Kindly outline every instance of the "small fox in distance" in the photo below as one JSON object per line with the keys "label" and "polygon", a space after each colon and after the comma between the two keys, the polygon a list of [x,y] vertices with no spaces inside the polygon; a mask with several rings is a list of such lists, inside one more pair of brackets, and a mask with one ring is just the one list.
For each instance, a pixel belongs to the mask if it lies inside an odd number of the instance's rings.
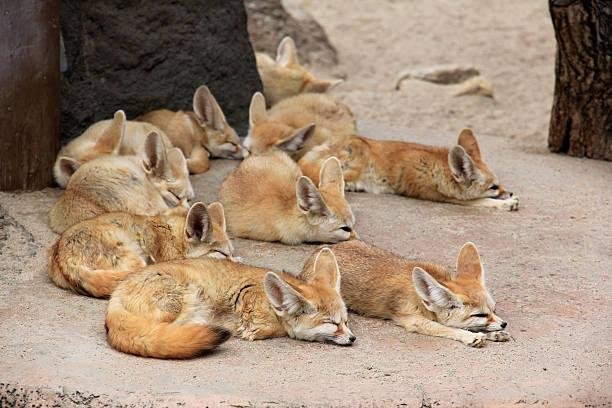
{"label": "small fox in distance", "polygon": [[49,251],[49,276],[57,286],[85,295],[95,297],[109,297],[119,282],[129,274],[138,271],[148,264],[176,259],[193,258],[208,256],[223,258],[231,258],[233,249],[225,230],[225,222],[222,204],[213,202],[207,209],[205,204],[199,202],[192,205],[189,210],[181,206],[170,209],[157,216],[143,216],[117,212],[104,214],[92,219],[81,222],[69,228],[58,238]]}
{"label": "small fox in distance", "polygon": [[50,225],[53,232],[61,233],[69,227],[81,221],[92,218],[103,213],[119,211],[140,215],[155,215],[194,198],[194,193],[187,170],[185,159],[180,150],[173,148],[167,153],[164,145],[159,135],[154,132],[146,136],[141,156],[116,156],[108,155],[89,161],[78,167],[71,177],[66,189],[50,211]]}
{"label": "small fox in distance", "polygon": [[153,111],[139,117],[139,120],[151,123],[165,132],[173,146],[180,148],[186,157],[189,171],[196,174],[206,172],[209,168],[209,156],[215,158],[240,159],[246,157],[247,151],[242,147],[241,142],[236,132],[228,123],[220,106],[207,86],[200,86],[195,92],[193,98],[193,111],[174,111],[163,109]]}
{"label": "small fox in distance", "polygon": [[326,160],[321,169],[318,187],[308,178],[302,175],[296,163],[283,152],[277,152],[270,155],[258,156],[251,156],[241,163],[239,167],[224,180],[219,193],[220,200],[225,208],[228,225],[228,229],[234,236],[265,241],[279,241],[286,244],[295,245],[304,242],[325,242],[332,243],[348,239],[353,234],[354,218],[352,211],[344,195],[344,183],[339,162],[333,157]]}
{"label": "small fox in distance", "polygon": [[388,193],[434,201],[473,206],[487,207],[513,211],[518,209],[519,202],[518,197],[507,191],[501,185],[498,178],[483,160],[478,143],[472,131],[465,128],[459,135],[457,145],[450,149],[397,141],[381,141],[353,135],[338,141],[324,144],[311,149],[298,163],[304,174],[315,181],[321,164],[327,157],[336,156],[342,164],[345,182],[348,190],[375,193]]}
{"label": "small fox in distance", "polygon": [[289,37],[285,37],[278,46],[276,60],[264,53],[256,53],[257,68],[259,72],[263,85],[265,95],[268,102],[272,106],[284,99],[303,93],[324,93],[344,81],[340,80],[324,80],[318,79],[304,67],[299,64],[296,47],[294,41]]}
{"label": "small fox in distance", "polygon": [[223,260],[204,258],[165,262],[149,266],[123,280],[113,293],[109,302],[106,317],[107,340],[112,347],[122,352],[146,357],[167,358],[191,358],[213,349],[233,335],[246,340],[255,340],[287,336],[295,339],[349,345],[354,342],[355,337],[347,326],[346,307],[340,295],[340,275],[334,255],[329,249],[323,249],[315,257],[312,269],[296,277],[286,273],[276,273],[255,267]]}
{"label": "small fox in distance", "polygon": [[[357,240],[352,240],[332,246],[342,273],[342,295],[349,309],[363,315],[391,320],[411,332],[452,339],[473,347],[483,347],[486,341],[507,341],[511,337],[504,330],[508,324],[495,314],[495,302],[486,287],[483,267],[476,246],[469,242],[462,247],[457,259],[456,270],[452,271],[440,265],[423,261],[411,261],[384,250]],[[304,267],[308,269],[315,259],[311,258]]]}

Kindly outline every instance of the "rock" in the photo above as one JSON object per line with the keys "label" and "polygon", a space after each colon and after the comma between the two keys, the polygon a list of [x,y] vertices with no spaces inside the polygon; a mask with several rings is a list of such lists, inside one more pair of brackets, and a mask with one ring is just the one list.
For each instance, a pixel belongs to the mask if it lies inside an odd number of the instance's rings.
{"label": "rock", "polygon": [[300,61],[312,65],[332,66],[338,63],[337,51],[330,42],[323,28],[311,15],[299,7],[295,1],[285,0],[244,0],[248,15],[248,29],[251,41],[255,50],[259,52],[263,52],[274,57],[279,43],[286,36],[290,36],[296,44]]}
{"label": "rock", "polygon": [[492,83],[485,78],[480,76],[476,76],[465,81],[457,86],[455,91],[453,92],[453,96],[478,95],[487,97],[494,98],[493,87]]}
{"label": "rock", "polygon": [[401,82],[407,79],[414,79],[446,85],[451,84],[457,84],[480,74],[479,70],[474,67],[469,66],[449,65],[441,65],[437,66],[406,69],[399,74],[395,87],[396,90],[400,89]]}
{"label": "rock", "polygon": [[73,0],[62,0],[60,10],[60,21],[68,68],[61,79],[61,128],[64,141],[78,135],[93,122],[111,117],[117,109],[124,109],[129,119],[156,108],[191,109],[193,94],[197,87],[204,84],[211,89],[230,123],[239,133],[244,134],[248,123],[248,108],[252,94],[262,89],[247,31],[245,10],[241,0],[178,0],[171,2],[156,2],[144,7],[142,3],[135,1],[111,0],[102,2]]}

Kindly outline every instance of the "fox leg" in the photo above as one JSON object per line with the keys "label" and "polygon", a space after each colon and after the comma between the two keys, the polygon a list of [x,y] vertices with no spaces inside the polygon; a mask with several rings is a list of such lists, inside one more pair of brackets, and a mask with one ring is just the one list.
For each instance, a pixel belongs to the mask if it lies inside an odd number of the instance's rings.
{"label": "fox leg", "polygon": [[486,333],[475,333],[465,330],[456,328],[448,327],[436,322],[420,316],[404,316],[394,319],[397,324],[403,327],[410,332],[418,333],[437,337],[441,337],[459,341],[471,347],[480,347],[484,346],[486,338]]}
{"label": "fox leg", "polygon": [[514,211],[518,210],[519,204],[519,200],[518,196],[513,196],[506,199],[483,198],[479,199],[471,200],[460,200],[452,199],[447,202],[467,206],[474,206],[492,208],[500,209],[510,211]]}
{"label": "fox leg", "polygon": [[188,169],[191,174],[197,174],[206,172],[210,168],[209,155],[208,151],[201,146],[195,146],[192,151],[190,157],[186,159]]}

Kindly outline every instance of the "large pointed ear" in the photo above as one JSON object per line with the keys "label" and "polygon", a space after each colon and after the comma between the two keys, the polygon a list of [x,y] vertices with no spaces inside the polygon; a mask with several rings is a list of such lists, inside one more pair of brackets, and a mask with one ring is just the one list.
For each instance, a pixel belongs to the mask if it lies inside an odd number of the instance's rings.
{"label": "large pointed ear", "polygon": [[[213,228],[213,237],[212,237],[214,241],[219,241],[227,239],[226,232],[226,222],[223,205],[219,202],[214,202],[208,205],[208,210],[209,218]],[[217,235],[221,234],[222,236]]]}
{"label": "large pointed ear", "polygon": [[319,182],[319,189],[332,187],[336,189],[342,195],[344,195],[345,182],[344,181],[341,163],[338,158],[332,156],[325,160],[322,166],[320,171]]}
{"label": "large pointed ear", "polygon": [[327,207],[319,191],[310,178],[301,175],[296,184],[296,192],[298,208],[303,212],[321,216],[326,215],[328,211]]}
{"label": "large pointed ear", "polygon": [[210,218],[205,204],[201,202],[195,202],[190,208],[187,214],[185,226],[185,235],[188,241],[193,243],[205,241],[209,241],[210,237]]}
{"label": "large pointed ear", "polygon": [[309,138],[314,134],[316,127],[317,126],[313,123],[300,128],[296,131],[290,136],[278,142],[276,146],[282,150],[290,152],[294,152],[300,149]]}
{"label": "large pointed ear", "polygon": [[456,145],[449,151],[448,160],[452,175],[455,180],[460,183],[469,183],[475,179],[476,175],[474,162],[464,149],[463,147]]}
{"label": "large pointed ear", "polygon": [[475,245],[471,242],[467,242],[462,247],[457,258],[456,269],[456,277],[465,278],[484,282],[484,270],[479,253]]}
{"label": "large pointed ear", "polygon": [[58,184],[62,187],[66,187],[70,178],[78,169],[81,165],[81,163],[75,159],[70,157],[64,156],[57,159],[57,164],[54,169],[55,171],[55,178]]}
{"label": "large pointed ear", "polygon": [[126,123],[126,117],[123,110],[119,110],[115,112],[113,119],[96,142],[96,149],[101,153],[114,154],[118,153],[120,145],[125,133]]}
{"label": "large pointed ear", "polygon": [[249,118],[250,126],[254,126],[262,123],[267,121],[266,103],[264,95],[260,92],[256,92],[253,96],[251,102],[249,110]]}
{"label": "large pointed ear", "polygon": [[331,80],[318,80],[318,79],[308,83],[304,88],[304,92],[320,93],[324,93],[330,90],[345,81],[342,79],[330,81]]}
{"label": "large pointed ear", "polygon": [[284,312],[288,313],[290,315],[294,315],[300,312],[313,309],[312,305],[296,290],[284,281],[280,276],[273,272],[267,272],[264,278],[264,288],[266,295],[268,298],[275,311],[280,314]]}
{"label": "large pointed ear", "polygon": [[171,174],[175,178],[188,177],[189,173],[186,160],[184,155],[179,148],[174,147],[167,151],[167,159]]}
{"label": "large pointed ear", "polygon": [[478,143],[471,129],[463,129],[460,133],[458,137],[458,145],[464,148],[465,151],[475,160],[481,160],[481,155]]}
{"label": "large pointed ear", "polygon": [[452,292],[439,283],[428,273],[420,267],[414,267],[412,274],[413,283],[417,293],[422,300],[425,306],[431,311],[435,305],[440,308],[448,308],[461,305],[461,303]]}
{"label": "large pointed ear", "polygon": [[278,47],[277,52],[276,63],[284,67],[289,67],[294,66],[299,64],[297,56],[297,52],[295,44],[292,38],[287,36],[283,38]]}
{"label": "large pointed ear", "polygon": [[306,276],[302,276],[305,281],[333,288],[340,293],[341,278],[338,264],[335,256],[331,249],[326,247],[320,250],[316,256],[313,267]]}
{"label": "large pointed ear", "polygon": [[157,132],[153,131],[148,134],[145,139],[144,148],[143,166],[146,172],[154,174],[161,177],[165,176],[167,169],[167,160],[165,147],[160,136]]}
{"label": "large pointed ear", "polygon": [[226,118],[220,106],[207,86],[200,86],[196,91],[194,95],[193,104],[194,111],[198,119],[201,123],[211,127],[216,130],[223,130],[226,124]]}

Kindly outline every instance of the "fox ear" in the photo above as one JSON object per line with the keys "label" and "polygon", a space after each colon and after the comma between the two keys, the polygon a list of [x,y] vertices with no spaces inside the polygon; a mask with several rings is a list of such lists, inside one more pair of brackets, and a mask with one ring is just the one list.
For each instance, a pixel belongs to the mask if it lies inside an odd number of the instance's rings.
{"label": "fox ear", "polygon": [[113,118],[110,123],[96,143],[96,148],[100,153],[115,154],[119,151],[120,144],[124,136],[126,124],[126,117],[123,110],[117,110],[115,113]]}
{"label": "fox ear", "polygon": [[301,176],[296,184],[296,192],[298,207],[304,213],[310,213],[314,215],[325,216],[328,212],[327,207],[319,191],[309,177]]}
{"label": "fox ear", "polygon": [[55,177],[58,184],[63,187],[67,185],[70,178],[78,169],[81,165],[81,163],[75,159],[70,157],[63,156],[58,159],[58,164],[57,164]]}
{"label": "fox ear", "polygon": [[279,276],[273,272],[267,272],[264,278],[264,289],[267,297],[277,314],[282,314],[284,311],[290,315],[294,315],[301,311],[313,309],[311,304],[296,290],[288,284]]}
{"label": "fox ear", "polygon": [[464,148],[464,150],[468,153],[470,157],[476,160],[481,160],[481,155],[478,143],[471,129],[463,129],[460,133],[458,137],[458,145]]}
{"label": "fox ear", "polygon": [[414,267],[412,274],[413,283],[417,293],[422,300],[426,308],[433,311],[433,306],[436,306],[440,308],[447,308],[459,306],[461,303],[451,291],[444,287],[439,283],[428,273],[420,267]]}
{"label": "fox ear", "polygon": [[475,165],[472,159],[466,152],[463,147],[456,145],[449,151],[448,160],[453,178],[459,183],[468,183],[476,178]]}
{"label": "fox ear", "polygon": [[184,155],[179,148],[175,147],[167,151],[167,160],[172,174],[175,178],[179,178],[187,176],[187,178],[189,173],[186,160]]}
{"label": "fox ear", "polygon": [[211,127],[216,130],[223,130],[226,123],[226,119],[220,106],[211,92],[208,87],[203,85],[198,88],[194,94],[193,103],[194,112],[195,112],[198,119],[201,123]]}
{"label": "fox ear", "polygon": [[253,96],[250,104],[249,113],[249,121],[251,127],[262,123],[267,121],[266,101],[264,96],[261,92],[256,92]]}
{"label": "fox ear", "polygon": [[471,242],[467,242],[462,247],[457,258],[456,268],[457,272],[456,273],[457,277],[466,278],[484,282],[484,270],[479,253],[475,245]]}
{"label": "fox ear", "polygon": [[276,63],[284,67],[289,67],[294,66],[299,64],[297,56],[297,52],[295,44],[292,38],[287,36],[283,38],[278,47],[277,52]]}
{"label": "fox ear", "polygon": [[305,92],[320,93],[325,93],[345,81],[342,79],[330,81],[331,80],[318,80],[318,79],[308,83],[304,88]]}
{"label": "fox ear", "polygon": [[147,173],[152,173],[160,177],[165,175],[167,168],[167,160],[165,147],[160,136],[157,132],[153,131],[146,136],[144,146],[143,167]]}
{"label": "fox ear", "polygon": [[185,231],[185,235],[188,241],[193,242],[210,241],[210,218],[205,204],[201,202],[197,202],[192,205],[189,210],[186,218]]}
{"label": "fox ear", "polygon": [[335,289],[336,291],[340,292],[341,278],[339,268],[336,257],[330,248],[324,248],[319,251],[316,257],[314,264],[314,268],[313,272],[309,278],[308,281],[319,283]]}
{"label": "fox ear", "polygon": [[223,205],[219,202],[214,202],[208,205],[208,213],[210,222],[212,226],[212,241],[222,241],[227,240],[226,223]]}
{"label": "fox ear", "polygon": [[278,148],[285,151],[292,152],[299,150],[310,137],[314,134],[316,127],[314,123],[305,126],[297,130],[292,135],[281,141],[276,144]]}
{"label": "fox ear", "polygon": [[332,156],[325,160],[322,166],[320,171],[319,182],[319,189],[329,186],[335,186],[343,197],[344,193],[345,184],[343,176],[342,167],[340,162],[338,158]]}

